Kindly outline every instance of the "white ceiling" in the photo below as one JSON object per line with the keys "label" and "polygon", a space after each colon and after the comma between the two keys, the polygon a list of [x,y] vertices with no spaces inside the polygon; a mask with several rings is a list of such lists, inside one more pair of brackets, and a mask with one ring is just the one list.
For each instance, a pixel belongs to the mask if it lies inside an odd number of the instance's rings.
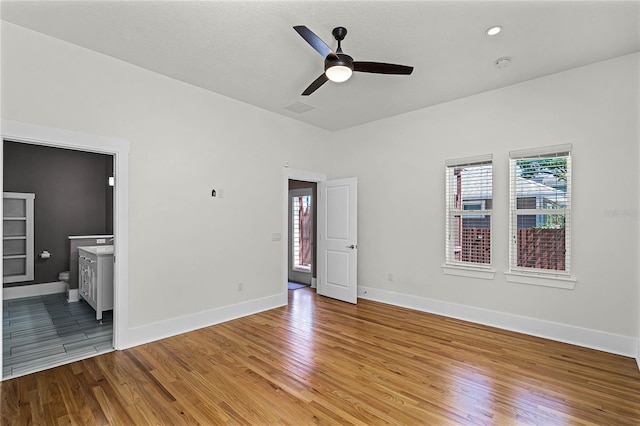
{"label": "white ceiling", "polygon": [[[640,51],[640,1],[255,1],[4,1],[2,5],[2,19],[99,52],[255,106],[333,131],[400,114],[595,62]],[[306,25],[335,50],[337,44],[330,33],[335,26],[344,26],[349,30],[342,49],[357,61],[377,61],[415,66],[412,76],[398,76],[357,73],[346,83],[327,83],[309,97],[299,95],[323,71],[323,58],[292,29],[293,25]],[[300,101],[314,108],[299,114],[286,108]],[[509,67],[499,69],[494,66],[495,60],[504,56],[513,58]],[[503,32],[491,39],[484,31],[494,25],[504,26]]]}

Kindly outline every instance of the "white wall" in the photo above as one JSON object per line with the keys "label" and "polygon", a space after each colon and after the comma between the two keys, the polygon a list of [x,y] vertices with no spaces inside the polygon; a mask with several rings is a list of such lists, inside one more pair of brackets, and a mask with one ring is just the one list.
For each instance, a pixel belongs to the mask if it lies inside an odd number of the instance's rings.
{"label": "white wall", "polygon": [[[639,146],[639,55],[635,54],[534,80],[343,131],[335,138],[333,150],[341,153],[328,169],[330,177],[359,176],[359,284],[391,301],[390,292],[470,307],[603,332],[623,339],[624,352],[635,353],[638,334],[638,303],[639,281],[637,264],[639,253],[638,230],[639,186],[638,164]],[[573,143],[573,274],[578,280],[574,291],[506,282],[503,272],[508,270],[508,151],[565,143]],[[493,265],[498,272],[492,281],[442,275],[441,266],[445,262],[444,169],[445,159],[494,153],[494,214]],[[606,210],[628,211],[617,217],[608,216]],[[394,274],[394,282],[387,281],[388,273]]]}
{"label": "white wall", "polygon": [[[332,134],[232,100],[46,36],[2,22],[2,118],[119,138],[130,141],[129,326],[142,327],[192,315],[282,293],[282,242],[271,242],[271,233],[282,233],[282,165],[286,159],[292,168],[330,173],[330,177],[357,176],[359,180],[359,285],[387,297],[392,294],[404,297],[502,314],[507,320],[525,318],[566,326],[565,330],[590,330],[637,347],[639,325],[638,216],[605,216],[605,210],[637,210],[640,206],[638,103],[638,55],[626,56]],[[579,280],[574,291],[507,283],[502,272],[507,270],[508,151],[571,142],[574,147],[573,273]],[[444,262],[444,159],[494,153],[494,266],[499,272],[492,281],[442,275],[440,267]],[[637,351],[603,343],[603,349],[626,353]],[[225,189],[224,199],[211,199],[211,188]],[[244,282],[245,292],[237,292],[237,282]],[[387,273],[394,274],[394,282],[387,281]]]}
{"label": "white wall", "polygon": [[[138,327],[283,293],[281,242],[272,242],[272,233],[282,233],[282,167],[287,160],[292,168],[315,170],[322,155],[316,150],[327,137],[327,132],[148,71],[114,59],[8,23],[2,22],[2,118],[123,139],[130,142],[129,233],[129,327]],[[212,188],[224,190],[224,198],[211,198]],[[244,292],[237,292],[238,282],[243,282]]]}

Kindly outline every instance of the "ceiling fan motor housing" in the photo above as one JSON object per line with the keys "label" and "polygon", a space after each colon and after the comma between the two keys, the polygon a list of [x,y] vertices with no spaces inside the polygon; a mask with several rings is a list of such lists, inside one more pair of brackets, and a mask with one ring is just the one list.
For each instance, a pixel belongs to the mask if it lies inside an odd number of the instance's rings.
{"label": "ceiling fan motor housing", "polygon": [[337,54],[338,59],[334,59],[328,58],[325,59],[325,68],[324,66],[325,71],[330,68],[336,66],[344,66],[349,68],[353,71],[354,67],[353,66],[353,58],[347,54]]}

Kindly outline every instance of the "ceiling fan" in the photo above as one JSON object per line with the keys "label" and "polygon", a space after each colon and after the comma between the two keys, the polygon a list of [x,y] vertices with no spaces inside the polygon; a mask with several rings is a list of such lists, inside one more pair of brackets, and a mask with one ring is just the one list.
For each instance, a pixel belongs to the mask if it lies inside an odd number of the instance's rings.
{"label": "ceiling fan", "polygon": [[354,71],[361,72],[384,74],[409,75],[413,72],[413,67],[401,65],[376,62],[369,62],[353,61],[352,57],[343,53],[341,46],[341,42],[345,37],[347,33],[347,29],[343,27],[337,27],[333,29],[332,34],[338,42],[338,47],[335,54],[327,44],[322,41],[319,37],[305,26],[295,26],[293,27],[299,34],[306,41],[319,53],[325,58],[325,72],[322,74],[305,89],[302,95],[307,96],[311,94],[324,84],[328,80],[336,82],[342,82],[348,80]]}

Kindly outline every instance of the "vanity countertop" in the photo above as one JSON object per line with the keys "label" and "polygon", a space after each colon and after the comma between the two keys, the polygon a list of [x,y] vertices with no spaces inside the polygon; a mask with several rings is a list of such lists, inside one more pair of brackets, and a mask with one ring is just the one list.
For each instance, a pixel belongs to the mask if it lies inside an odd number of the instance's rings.
{"label": "vanity countertop", "polygon": [[79,236],[68,236],[68,239],[72,240],[77,239],[99,239],[103,238],[105,239],[109,238],[113,238],[113,235],[81,235]]}
{"label": "vanity countertop", "polygon": [[109,255],[113,254],[114,250],[114,246],[112,245],[101,245],[99,246],[84,246],[78,247],[78,250],[83,250],[96,255]]}

